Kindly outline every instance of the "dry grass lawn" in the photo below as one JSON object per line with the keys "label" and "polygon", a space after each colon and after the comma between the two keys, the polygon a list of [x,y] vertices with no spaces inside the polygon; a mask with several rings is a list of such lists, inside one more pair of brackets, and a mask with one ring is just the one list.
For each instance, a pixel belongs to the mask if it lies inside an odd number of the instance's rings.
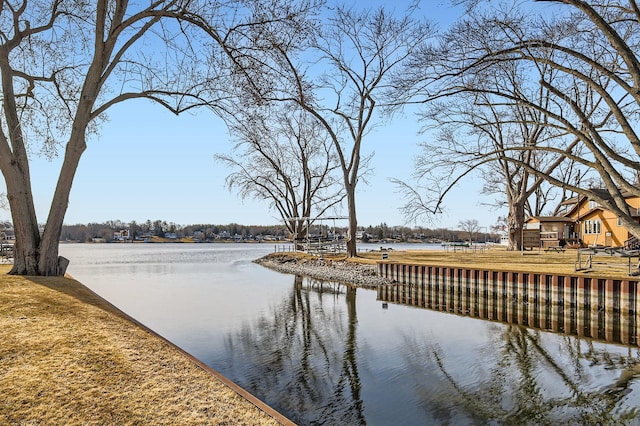
{"label": "dry grass lawn", "polygon": [[132,322],[103,300],[75,281],[68,278],[8,276],[8,266],[2,265],[0,272],[0,424],[12,425],[61,424],[69,425],[112,424],[123,425],[202,424],[225,425],[265,425],[280,424],[276,419],[257,407],[167,342]]}
{"label": "dry grass lawn", "polygon": [[[464,251],[424,250],[388,251],[388,261],[401,263],[476,268],[501,271],[528,272],[535,272],[572,275],[585,275],[595,277],[629,279],[628,258],[605,255],[598,255],[593,257],[592,268],[587,271],[575,271],[575,264],[578,254],[576,249],[569,249],[562,253],[551,253],[537,250],[522,252],[507,251],[504,247],[494,246],[481,252],[470,250]],[[374,263],[381,260],[381,252],[362,252],[353,261],[369,263]],[[634,268],[638,265],[638,257],[630,259]],[[585,262],[586,258],[583,254],[581,261]]]}

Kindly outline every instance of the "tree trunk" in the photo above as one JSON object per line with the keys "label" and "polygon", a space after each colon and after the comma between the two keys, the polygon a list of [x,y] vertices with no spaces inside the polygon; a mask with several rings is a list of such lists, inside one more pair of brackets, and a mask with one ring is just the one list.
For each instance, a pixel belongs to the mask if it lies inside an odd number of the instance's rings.
{"label": "tree trunk", "polygon": [[0,67],[2,90],[2,102],[4,125],[9,129],[5,135],[4,130],[0,130],[0,167],[5,181],[15,234],[16,241],[14,245],[14,264],[10,272],[11,274],[36,275],[38,270],[40,237],[32,194],[28,156],[20,123],[20,115],[17,110],[15,94],[13,84],[14,73],[9,64],[9,50],[3,48],[0,52]]}
{"label": "tree trunk", "polygon": [[9,170],[5,170],[4,175],[7,188],[7,195],[9,202],[15,234],[14,257],[14,264],[9,273],[19,275],[38,275],[38,266],[40,255],[40,237],[29,179],[24,176],[23,169],[14,162]]}
{"label": "tree trunk", "polygon": [[356,206],[355,201],[355,185],[346,185],[347,194],[349,225],[348,232],[347,247],[347,257],[357,257],[357,243],[356,239],[357,229]]}
{"label": "tree trunk", "polygon": [[49,216],[42,237],[40,235],[28,178],[18,173],[12,173],[10,178],[5,177],[16,237],[16,243],[14,247],[14,265],[9,274],[22,275],[63,276],[69,261],[59,258],[59,242],[72,184],[82,153],[86,147],[84,140],[84,132],[80,131],[72,136],[67,146],[65,156],[50,209]]}
{"label": "tree trunk", "polygon": [[307,237],[308,232],[306,220],[295,219],[293,227],[295,227],[294,238],[294,251],[301,250],[301,251],[305,249],[305,245],[302,243]]}
{"label": "tree trunk", "polygon": [[[69,196],[72,184],[62,185],[68,189],[61,188],[61,181],[63,178],[62,172],[58,183],[45,229],[43,233],[40,248],[39,275],[50,276],[64,275],[66,268],[66,263],[62,268],[61,261],[58,255],[59,251],[59,242],[64,218],[67,209]],[[61,191],[61,195],[57,194]],[[74,179],[71,176],[70,180]]]}
{"label": "tree trunk", "polygon": [[508,251],[518,251],[523,249],[522,239],[525,216],[524,201],[520,201],[510,206],[507,220],[508,232]]}

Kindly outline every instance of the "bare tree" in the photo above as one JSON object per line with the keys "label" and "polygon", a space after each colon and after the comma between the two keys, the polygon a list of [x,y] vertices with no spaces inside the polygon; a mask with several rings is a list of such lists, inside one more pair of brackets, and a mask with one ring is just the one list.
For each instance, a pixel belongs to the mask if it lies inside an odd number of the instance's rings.
{"label": "bare tree", "polygon": [[230,127],[238,142],[230,155],[217,155],[216,159],[235,170],[226,178],[229,189],[236,189],[242,197],[252,197],[270,202],[272,208],[276,210],[290,233],[301,238],[306,236],[308,226],[325,213],[338,206],[345,197],[340,178],[335,173],[339,166],[326,132],[309,114],[301,110],[293,110],[280,103],[238,112],[235,116],[235,123]]}
{"label": "bare tree", "polygon": [[467,219],[467,220],[463,220],[459,222],[458,227],[461,230],[467,233],[469,237],[469,242],[473,242],[473,235],[479,232],[481,228],[477,219]]}
{"label": "bare tree", "polygon": [[[307,6],[306,2],[249,2],[233,1],[212,3],[204,0],[160,0],[143,3],[130,3],[124,0],[99,0],[94,3],[60,0],[2,1],[0,8],[0,75],[2,87],[2,102],[0,138],[0,169],[4,177],[16,235],[15,258],[11,274],[55,275],[64,273],[65,265],[58,260],[58,243],[73,181],[88,136],[95,133],[101,120],[112,106],[131,99],[142,98],[155,102],[177,114],[188,109],[203,105],[214,106],[225,85],[220,84],[221,73],[231,82],[234,74],[226,76],[227,65],[238,60],[233,54],[232,44],[241,39],[240,31],[254,31],[258,25],[281,26],[285,30]],[[64,158],[44,231],[40,234],[34,206],[29,168],[29,154],[39,143],[44,154],[55,155],[60,147],[64,149]],[[289,27],[294,33],[297,23]]]}
{"label": "bare tree", "polygon": [[[475,75],[471,78],[465,74],[458,82],[458,87],[473,87],[475,90],[463,90],[452,94],[445,100],[428,103],[421,119],[427,122],[426,129],[436,131],[435,137],[422,143],[422,152],[416,159],[415,173],[417,185],[396,181],[407,196],[407,203],[403,208],[406,215],[413,217],[429,214],[439,209],[447,194],[459,185],[462,177],[475,172],[484,179],[484,194],[500,194],[494,205],[508,207],[507,229],[509,238],[509,250],[520,250],[520,238],[526,215],[539,215],[549,200],[559,192],[562,198],[568,196],[550,186],[542,177],[531,172],[531,168],[544,171],[547,175],[566,177],[566,173],[576,173],[575,162],[565,160],[567,155],[534,150],[538,145],[547,143],[554,138],[563,138],[545,126],[546,116],[538,110],[524,105],[504,105],[501,99],[492,96],[490,92],[506,85],[505,91],[510,90],[514,93],[532,92],[529,97],[535,100],[537,105],[544,105],[550,101],[547,91],[529,83],[522,75],[517,63],[503,63],[490,74]],[[477,33],[486,28],[481,20],[476,20],[474,25],[455,26],[451,31],[446,44],[462,45],[467,48],[474,43],[484,43],[485,37],[478,37]],[[575,154],[577,142],[564,145],[566,152]],[[439,182],[440,191],[434,191],[433,181]],[[473,37],[464,32],[465,27],[475,33]],[[416,201],[416,197],[425,200],[432,196],[428,203]],[[526,150],[519,149],[522,145],[531,148]],[[415,189],[428,186],[419,193]]]}
{"label": "bare tree", "polygon": [[[637,55],[640,45],[640,10],[634,1],[615,0],[603,2],[571,0],[539,0],[538,5],[546,3],[544,13],[536,16],[534,6],[523,13],[509,3],[502,8],[476,9],[496,2],[473,2],[472,9],[482,17],[482,43],[468,44],[449,52],[445,67],[424,74],[420,84],[443,89],[426,94],[428,99],[464,92],[490,94],[494,103],[515,108],[525,107],[542,115],[544,120],[535,120],[555,136],[532,147],[524,141],[510,148],[508,158],[511,163],[558,187],[587,197],[617,215],[632,234],[640,237],[640,225],[634,219],[625,200],[625,194],[640,196],[640,189],[635,183],[635,177],[640,169],[640,140],[636,127],[640,104],[640,61]],[[575,175],[552,174],[539,165],[525,162],[513,153],[527,151],[543,152],[561,156],[578,164],[580,169],[596,176],[603,188],[584,187],[581,183],[592,179],[575,180]],[[515,91],[507,79],[502,86],[486,87],[473,85],[474,77],[497,72],[507,64],[518,64],[530,81],[546,92],[547,102],[540,104],[532,91]],[[461,21],[459,28],[472,28],[474,21]]]}
{"label": "bare tree", "polygon": [[[330,13],[328,20],[320,27],[312,28],[313,32],[307,40],[297,39],[288,44],[277,42],[258,53],[266,54],[249,63],[248,72],[257,71],[253,77],[255,97],[269,101],[294,103],[314,117],[323,127],[331,139],[341,167],[346,195],[349,220],[348,256],[357,256],[356,239],[357,226],[356,205],[356,191],[358,183],[364,182],[368,156],[363,153],[363,145],[369,132],[383,122],[379,120],[401,106],[397,101],[403,97],[397,90],[390,90],[391,77],[409,57],[415,49],[427,42],[434,32],[430,25],[412,18],[413,8],[397,19],[384,8],[362,11],[337,5]],[[257,63],[263,64],[260,68],[251,69]]]}

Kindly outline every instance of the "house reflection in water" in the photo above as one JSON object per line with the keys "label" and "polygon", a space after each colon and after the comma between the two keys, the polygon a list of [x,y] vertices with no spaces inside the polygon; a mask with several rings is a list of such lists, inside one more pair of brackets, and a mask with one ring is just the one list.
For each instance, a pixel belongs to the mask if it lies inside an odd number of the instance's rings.
{"label": "house reflection in water", "polygon": [[394,279],[400,283],[377,287],[377,298],[381,301],[401,304],[534,328],[638,347],[638,317],[640,311],[637,280],[617,280],[576,276],[562,276],[517,272],[501,272],[456,268],[380,263],[379,270],[383,275]]}

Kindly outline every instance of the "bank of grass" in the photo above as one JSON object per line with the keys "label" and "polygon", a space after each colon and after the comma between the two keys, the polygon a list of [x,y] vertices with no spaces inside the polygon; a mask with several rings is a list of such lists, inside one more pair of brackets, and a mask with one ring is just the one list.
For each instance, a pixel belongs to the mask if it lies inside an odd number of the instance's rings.
{"label": "bank of grass", "polygon": [[[503,246],[493,246],[484,250],[477,250],[469,249],[455,251],[451,250],[397,250],[362,252],[356,258],[348,259],[350,261],[374,264],[382,259],[382,253],[387,254],[387,261],[401,263],[473,268],[502,271],[527,272],[569,275],[583,275],[587,276],[617,279],[629,279],[629,259],[616,256],[602,255],[594,256],[591,269],[580,271],[575,270],[578,253],[576,249],[568,249],[563,253],[552,253],[541,250],[531,250],[523,252],[515,251],[507,251]],[[334,256],[324,256],[335,260],[345,259],[344,254]],[[632,267],[637,270],[638,257],[631,259]],[[583,253],[581,257],[583,267],[587,258]]]}
{"label": "bank of grass", "polygon": [[1,265],[0,273],[0,424],[17,425],[55,424],[76,425],[106,424],[175,425],[270,425],[287,423],[286,419],[275,417],[240,395],[221,378],[164,340],[138,325],[73,279],[54,277],[26,277],[6,275],[10,267]]}

